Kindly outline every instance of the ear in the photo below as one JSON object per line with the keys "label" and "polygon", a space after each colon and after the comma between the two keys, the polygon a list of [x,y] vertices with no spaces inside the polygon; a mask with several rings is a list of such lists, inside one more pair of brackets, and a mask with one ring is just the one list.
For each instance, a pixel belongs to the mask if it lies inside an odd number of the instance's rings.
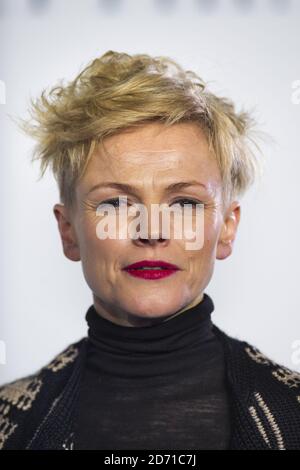
{"label": "ear", "polygon": [[54,204],[53,211],[58,223],[58,226],[62,242],[63,248],[64,253],[67,258],[73,261],[80,261],[80,253],[75,231],[72,223],[71,218],[67,209],[63,204]]}
{"label": "ear", "polygon": [[233,248],[233,243],[235,239],[240,218],[241,209],[238,201],[233,201],[230,205],[225,214],[217,246],[216,258],[221,260],[226,258],[231,255]]}

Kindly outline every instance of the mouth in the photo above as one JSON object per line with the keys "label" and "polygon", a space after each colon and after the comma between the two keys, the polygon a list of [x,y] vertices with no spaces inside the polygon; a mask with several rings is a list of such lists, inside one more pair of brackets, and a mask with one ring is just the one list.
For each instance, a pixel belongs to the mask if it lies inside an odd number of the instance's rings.
{"label": "mouth", "polygon": [[132,276],[149,280],[155,280],[170,276],[180,270],[180,268],[173,264],[159,260],[158,261],[152,260],[145,260],[129,265],[124,268],[125,271]]}

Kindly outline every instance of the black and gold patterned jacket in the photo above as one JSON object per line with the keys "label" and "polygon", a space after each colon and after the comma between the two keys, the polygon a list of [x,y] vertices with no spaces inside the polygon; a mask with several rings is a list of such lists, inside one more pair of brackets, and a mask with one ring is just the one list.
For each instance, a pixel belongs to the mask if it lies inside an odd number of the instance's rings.
{"label": "black and gold patterned jacket", "polygon": [[[300,374],[276,363],[264,355],[255,347],[244,341],[231,337],[214,325],[213,329],[223,343],[226,363],[226,377],[231,406],[231,436],[229,449],[275,449],[279,450],[292,449],[300,449]],[[0,448],[17,450],[28,449],[40,450],[53,449],[74,450],[74,417],[80,382],[84,368],[88,341],[86,337],[68,347],[37,373],[0,387]]]}

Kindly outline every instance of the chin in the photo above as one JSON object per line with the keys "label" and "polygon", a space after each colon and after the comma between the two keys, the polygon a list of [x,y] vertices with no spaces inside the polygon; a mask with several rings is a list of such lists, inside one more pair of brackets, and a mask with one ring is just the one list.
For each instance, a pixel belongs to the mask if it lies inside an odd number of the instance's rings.
{"label": "chin", "polygon": [[155,302],[154,301],[150,303],[148,302],[144,304],[132,309],[128,309],[132,316],[140,318],[146,318],[150,319],[161,318],[167,317],[175,313],[178,309],[174,308],[170,305],[163,304],[159,301]]}

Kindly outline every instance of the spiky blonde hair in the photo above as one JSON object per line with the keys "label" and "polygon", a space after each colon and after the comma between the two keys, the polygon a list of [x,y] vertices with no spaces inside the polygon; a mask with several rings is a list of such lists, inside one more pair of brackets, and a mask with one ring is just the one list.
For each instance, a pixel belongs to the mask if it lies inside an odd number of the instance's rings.
{"label": "spiky blonde hair", "polygon": [[241,196],[255,180],[262,169],[261,161],[257,158],[259,147],[255,138],[255,122],[248,111],[236,112],[234,104],[229,99],[217,96],[208,90],[205,82],[193,71],[185,70],[170,57],[141,54],[131,55],[110,50],[103,55],[91,61],[79,74],[76,78],[65,86],[61,83],[55,86],[47,93],[45,89],[37,100],[31,99],[30,120],[20,120],[20,125],[23,130],[37,141],[31,161],[40,160],[41,178],[50,166],[58,184],[61,202],[70,207],[75,203],[75,185],[83,175],[94,149],[104,138],[130,128],[134,128],[148,122],[158,121],[167,126],[182,122],[196,122],[203,130],[208,140],[209,147],[217,161],[223,184],[223,200],[225,204],[234,198]]}

